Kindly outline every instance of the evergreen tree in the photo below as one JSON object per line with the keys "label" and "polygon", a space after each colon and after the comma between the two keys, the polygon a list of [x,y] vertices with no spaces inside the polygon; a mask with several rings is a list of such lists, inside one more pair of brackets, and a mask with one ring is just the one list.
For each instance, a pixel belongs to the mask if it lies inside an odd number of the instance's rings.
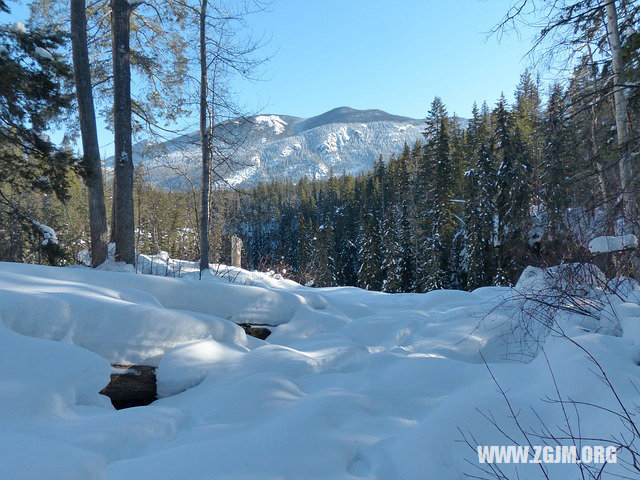
{"label": "evergreen tree", "polygon": [[376,188],[377,183],[373,173],[367,176],[364,194],[363,210],[361,220],[360,235],[358,240],[360,265],[357,276],[359,287],[371,290],[380,290],[384,276],[382,270],[382,256],[381,233],[379,221],[376,211],[380,211],[376,208],[379,204],[380,190]]}
{"label": "evergreen tree", "polygon": [[494,220],[496,213],[494,199],[494,191],[495,177],[493,169],[492,148],[487,144],[491,139],[485,135],[479,135],[480,146],[476,152],[472,152],[475,158],[474,166],[466,172],[467,198],[465,212],[465,240],[467,259],[467,288],[471,289],[492,284],[495,275],[494,252]]}
{"label": "evergreen tree", "polygon": [[572,165],[575,165],[574,153],[576,147],[573,138],[573,128],[567,118],[567,103],[562,87],[556,83],[552,89],[547,108],[543,128],[545,143],[544,157],[542,167],[542,190],[541,195],[546,216],[545,229],[546,236],[550,239],[556,237],[563,227],[563,220],[570,205],[569,180],[568,176]]}
{"label": "evergreen tree", "polygon": [[400,226],[398,221],[398,217],[394,212],[395,209],[388,208],[382,226],[382,249],[383,253],[382,268],[384,279],[382,283],[382,290],[389,293],[402,292],[402,272],[403,250]]}
{"label": "evergreen tree", "polygon": [[447,288],[451,282],[450,260],[449,256],[454,230],[454,217],[452,195],[454,185],[453,178],[453,169],[450,151],[449,121],[442,101],[437,96],[433,102],[427,118],[425,133],[426,142],[418,172],[419,203],[417,213],[419,239],[417,269],[417,287],[421,292],[439,288]]}
{"label": "evergreen tree", "polygon": [[310,220],[307,220],[304,214],[300,214],[298,221],[297,254],[297,270],[298,278],[301,283],[307,283],[310,279],[309,275],[312,267],[313,249],[313,227]]}
{"label": "evergreen tree", "polygon": [[358,286],[365,289],[372,290],[381,290],[383,277],[382,270],[381,245],[379,222],[373,214],[368,212],[364,216],[359,244],[360,246],[359,254],[360,262],[360,268],[358,272]]}
{"label": "evergreen tree", "polygon": [[532,77],[529,71],[525,70],[521,76],[515,92],[515,103],[512,114],[515,124],[518,128],[524,149],[520,154],[521,160],[526,166],[526,183],[530,186],[529,191],[532,197],[531,204],[537,206],[541,203],[539,194],[542,189],[542,175],[543,149],[544,143],[541,132],[541,101],[539,91],[539,82]]}
{"label": "evergreen tree", "polygon": [[61,200],[67,199],[69,181],[68,170],[76,165],[71,153],[54,145],[46,134],[51,123],[61,116],[70,106],[72,95],[67,88],[71,78],[71,68],[55,51],[66,43],[64,36],[54,31],[36,30],[29,31],[19,22],[12,27],[4,26],[0,27],[0,69],[2,76],[0,83],[0,206],[9,212],[24,230],[34,232],[41,240],[40,245],[51,264],[62,254],[59,244],[48,238],[39,222],[18,205],[17,197],[29,191],[54,194]]}
{"label": "evergreen tree", "polygon": [[528,234],[530,226],[530,211],[528,179],[528,165],[526,161],[526,146],[522,137],[520,129],[507,107],[505,97],[501,96],[494,114],[495,131],[494,136],[496,157],[499,162],[496,177],[496,187],[497,239],[498,251],[497,268],[495,283],[499,285],[509,285],[515,281],[528,255]]}
{"label": "evergreen tree", "polygon": [[408,166],[410,160],[410,156],[406,150],[401,157],[400,168],[400,180],[399,185],[401,200],[399,215],[401,216],[399,224],[400,228],[400,235],[402,251],[401,264],[400,262],[401,291],[406,292],[410,292],[415,290],[415,268],[414,231],[412,227],[413,208],[412,201],[412,186]]}
{"label": "evergreen tree", "polygon": [[318,287],[337,286],[335,262],[336,256],[336,248],[333,227],[330,222],[320,224],[315,235],[313,245],[312,277],[313,281],[313,285]]}

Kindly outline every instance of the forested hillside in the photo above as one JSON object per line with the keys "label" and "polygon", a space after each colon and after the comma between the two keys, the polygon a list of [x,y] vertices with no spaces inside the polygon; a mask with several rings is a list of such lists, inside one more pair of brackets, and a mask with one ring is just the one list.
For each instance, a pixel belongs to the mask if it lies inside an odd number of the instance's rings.
{"label": "forested hillside", "polygon": [[[217,147],[214,186],[227,186],[235,188],[251,188],[260,183],[278,180],[298,181],[301,177],[327,178],[332,171],[339,174],[356,174],[370,170],[377,156],[395,154],[405,142],[412,143],[421,136],[421,120],[397,116],[378,110],[362,110],[340,107],[316,116],[305,119],[284,115],[259,115],[235,118],[215,125],[213,140]],[[148,139],[133,145],[133,161],[144,166],[144,179],[153,185],[173,190],[188,189],[190,185],[201,182],[201,153],[199,149],[199,133],[195,132],[159,142]],[[104,161],[109,172],[113,167],[113,156]],[[227,162],[219,161],[226,158]]]}
{"label": "forested hillside", "polygon": [[[544,87],[526,71],[510,102],[504,95],[496,106],[473,106],[473,116],[465,129],[449,114],[439,97],[433,101],[424,121],[424,141],[406,147],[396,155],[378,160],[372,172],[359,175],[332,176],[327,180],[303,179],[297,183],[277,181],[246,190],[219,189],[212,191],[211,260],[229,262],[230,236],[238,233],[245,243],[244,261],[248,268],[285,270],[288,277],[316,286],[353,285],[390,292],[427,291],[436,288],[473,289],[481,285],[511,285],[527,264],[552,264],[564,258],[585,259],[587,241],[596,234],[615,233],[616,228],[615,177],[614,120],[610,102],[591,107],[581,94],[586,73],[578,69],[569,87]],[[171,192],[145,183],[144,165],[137,169],[134,190],[136,214],[136,249],[146,255],[165,250],[173,257],[198,259],[197,190]],[[63,207],[47,196],[32,205],[53,228],[69,251],[68,262],[88,243],[81,216],[83,194],[80,186],[71,190],[72,200]],[[16,259],[29,249],[12,247]]]}

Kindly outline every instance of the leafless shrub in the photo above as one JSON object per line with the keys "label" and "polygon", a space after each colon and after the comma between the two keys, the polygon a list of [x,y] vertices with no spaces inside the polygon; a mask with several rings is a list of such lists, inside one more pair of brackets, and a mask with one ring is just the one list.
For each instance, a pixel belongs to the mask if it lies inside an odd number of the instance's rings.
{"label": "leafless shrub", "polygon": [[[601,334],[621,335],[621,328],[611,301],[617,297],[622,299],[629,279],[620,275],[609,281],[598,267],[590,263],[572,263],[549,268],[529,267],[523,274],[512,294],[507,296],[483,318],[482,322],[498,310],[513,312],[506,319],[504,338],[506,357],[513,360],[531,360],[540,355],[544,357],[555,395],[540,400],[558,406],[563,420],[560,424],[550,425],[532,406],[530,412],[535,419],[534,425],[525,422],[521,411],[517,409],[483,357],[484,363],[509,413],[506,418],[499,418],[489,411],[478,411],[482,418],[493,426],[510,445],[523,446],[541,445],[558,446],[576,446],[578,451],[583,444],[597,444],[616,447],[618,454],[618,464],[625,473],[612,472],[609,464],[575,463],[576,479],[637,478],[640,473],[640,423],[636,420],[640,409],[640,391],[633,385],[638,395],[631,400],[623,399],[601,362],[585,347],[566,331],[566,321],[578,321],[581,329]],[[551,362],[544,348],[545,340],[551,336],[562,339],[582,352],[594,377],[607,390],[611,406],[594,403],[586,399],[576,399],[563,395]],[[508,473],[504,464],[482,464],[466,459],[472,470],[464,474],[469,478],[506,480],[520,478],[514,465]],[[598,437],[589,436],[582,428],[581,419],[596,412],[611,418],[610,434]],[[635,252],[622,252],[613,254],[620,273],[633,266]],[[477,454],[477,446],[482,443],[473,432],[459,429],[463,442]],[[539,464],[540,478],[552,479],[548,465]],[[516,436],[510,432],[515,425]]]}

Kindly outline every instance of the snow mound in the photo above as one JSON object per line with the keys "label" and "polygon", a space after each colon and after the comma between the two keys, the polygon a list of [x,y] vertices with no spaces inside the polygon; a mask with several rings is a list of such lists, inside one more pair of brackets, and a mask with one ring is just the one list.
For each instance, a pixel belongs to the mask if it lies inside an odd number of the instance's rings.
{"label": "snow mound", "polygon": [[[161,254],[155,257],[169,272],[180,266],[183,278],[132,273],[0,263],[0,432],[0,478],[163,480],[210,478],[257,480],[289,478],[350,480],[354,478],[415,480],[426,478],[454,480],[476,473],[477,456],[461,440],[462,433],[471,433],[482,446],[510,444],[504,435],[519,439],[519,432],[487,368],[504,388],[521,425],[537,428],[541,417],[549,428],[566,425],[563,410],[551,400],[557,395],[546,360],[553,366],[554,378],[565,397],[604,407],[581,412],[578,423],[585,438],[608,438],[621,432],[620,421],[605,410],[616,410],[616,399],[598,383],[583,352],[564,339],[551,336],[544,341],[545,356],[532,357],[528,363],[512,362],[505,356],[504,336],[510,327],[508,319],[517,309],[516,288],[488,287],[469,292],[441,290],[422,294],[383,294],[350,287],[313,289],[262,272],[235,271],[246,284],[234,283],[210,270],[199,280],[188,266]],[[640,288],[635,280],[620,279],[617,295],[609,295],[602,315],[617,315],[624,330],[620,337],[581,327],[574,314],[557,313],[571,339],[588,349],[601,363],[622,401],[631,406],[638,399],[634,384],[640,380],[637,362],[640,357]],[[108,381],[113,360],[156,364],[160,399],[148,406],[117,411],[98,392]],[[564,266],[548,270],[526,269],[518,288],[539,291],[552,278],[566,279],[569,271],[592,289],[598,288],[601,272]],[[249,340],[235,321],[274,320],[273,334],[265,341]],[[548,464],[551,478],[576,478],[575,464]],[[539,465],[517,465],[520,478],[540,479]],[[625,475],[624,465],[607,465],[611,474]],[[515,465],[502,465],[505,475],[515,479]],[[499,420],[499,431],[479,411]],[[574,411],[568,409],[570,420],[577,421]]]}
{"label": "snow mound", "polygon": [[606,285],[606,278],[603,272],[596,266],[592,264],[580,263],[570,263],[547,268],[535,267],[531,266],[527,266],[516,283],[515,290],[520,293],[528,295],[570,290],[574,291],[595,288],[601,288]]}
{"label": "snow mound", "polygon": [[[155,365],[164,352],[183,342],[212,337],[218,340],[244,346],[247,342],[243,329],[229,321],[244,321],[260,315],[272,304],[279,305],[277,296],[259,295],[253,298],[237,286],[222,284],[213,299],[205,285],[175,279],[71,268],[59,268],[30,265],[6,264],[0,270],[0,319],[9,328],[20,334],[73,344],[95,352],[112,363]],[[244,307],[236,308],[229,301],[241,303]]]}
{"label": "snow mound", "polygon": [[236,345],[230,345],[219,343],[208,337],[208,339],[186,342],[176,347],[164,355],[157,370],[158,396],[163,397],[174,395],[197,385],[206,377],[213,365],[227,361],[237,359],[247,352],[248,348],[243,348]]}
{"label": "snow mound", "polygon": [[590,252],[594,254],[610,253],[638,247],[638,240],[636,236],[632,234],[624,234],[626,235],[612,236],[600,236],[595,238],[590,241],[588,247]]}

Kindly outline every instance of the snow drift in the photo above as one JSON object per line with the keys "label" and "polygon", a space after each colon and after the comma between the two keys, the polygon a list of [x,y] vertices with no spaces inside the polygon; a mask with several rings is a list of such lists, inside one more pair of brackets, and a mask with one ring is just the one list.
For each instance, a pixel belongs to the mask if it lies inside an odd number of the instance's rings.
{"label": "snow drift", "polygon": [[[544,352],[528,363],[508,361],[510,344],[502,340],[518,307],[516,289],[489,287],[470,292],[452,291],[391,295],[350,288],[311,289],[271,275],[241,271],[242,285],[217,276],[174,278],[105,271],[0,263],[0,414],[1,444],[0,478],[119,479],[279,479],[283,478],[458,479],[473,471],[478,456],[461,441],[462,433],[470,433],[485,446],[509,443],[480,413],[490,413],[511,437],[523,442],[487,368],[506,390],[522,424],[537,426],[537,414],[553,429],[565,421],[559,406],[542,399],[557,396],[547,365],[552,365],[563,395],[615,409],[611,393],[599,386],[582,351],[561,338],[546,337]],[[619,336],[600,333],[599,320],[571,314],[557,317],[567,334],[601,361],[623,401],[634,405],[640,355],[640,286],[627,278],[619,296],[610,296],[602,321],[619,323]],[[109,380],[110,362],[156,364],[161,399],[149,406],[117,411],[98,392]],[[603,410],[581,415],[581,431],[588,436],[608,438],[623,428]],[[247,337],[236,323],[247,321],[275,325],[267,342]],[[518,288],[540,292],[540,272],[530,269]],[[521,478],[539,479],[539,466],[519,465]],[[562,479],[573,476],[575,465],[549,465]]]}

